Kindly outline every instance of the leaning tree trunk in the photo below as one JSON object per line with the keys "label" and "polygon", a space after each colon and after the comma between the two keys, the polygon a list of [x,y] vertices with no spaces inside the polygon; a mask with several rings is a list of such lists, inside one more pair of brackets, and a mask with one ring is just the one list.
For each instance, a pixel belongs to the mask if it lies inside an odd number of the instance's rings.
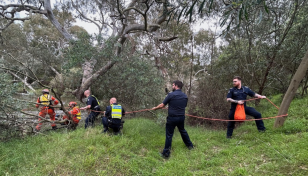
{"label": "leaning tree trunk", "polygon": [[[298,68],[296,72],[291,81],[287,91],[284,97],[277,116],[287,114],[290,104],[294,97],[299,86],[301,81],[304,77],[308,68],[308,51],[307,51]],[[287,117],[280,117],[282,118],[277,118],[275,122],[274,127],[282,127]]]}

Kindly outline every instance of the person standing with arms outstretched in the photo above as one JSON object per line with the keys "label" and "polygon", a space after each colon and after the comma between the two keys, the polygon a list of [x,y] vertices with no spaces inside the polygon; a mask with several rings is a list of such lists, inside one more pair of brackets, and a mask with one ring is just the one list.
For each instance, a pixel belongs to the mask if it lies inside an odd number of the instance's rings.
{"label": "person standing with arms outstretched", "polygon": [[182,82],[177,80],[173,82],[172,89],[173,87],[173,92],[168,94],[164,101],[156,107],[152,108],[152,110],[160,109],[165,107],[168,103],[168,114],[166,126],[166,134],[165,147],[162,153],[161,152],[162,157],[167,158],[169,158],[171,149],[172,139],[174,132],[175,127],[178,127],[178,129],[181,135],[183,141],[188,148],[189,149],[193,149],[194,147],[191,141],[187,132],[184,127],[185,115],[185,109],[187,105],[188,99],[186,94],[181,91],[183,84]]}
{"label": "person standing with arms outstretched", "polygon": [[[260,113],[253,108],[251,107],[246,106],[246,101],[247,95],[258,98],[266,98],[266,96],[263,96],[256,93],[252,91],[252,90],[245,86],[243,87],[241,83],[241,79],[238,75],[233,78],[233,85],[234,87],[230,89],[227,95],[227,101],[231,103],[231,107],[229,115],[229,120],[234,120],[234,116],[237,104],[244,104],[245,112],[245,114],[252,116],[256,119],[260,119],[262,118]],[[229,140],[232,136],[235,125],[235,121],[230,121],[228,122],[227,131],[227,137]],[[266,128],[264,126],[263,120],[256,120],[255,122],[258,130],[260,131],[258,132],[265,132]]]}
{"label": "person standing with arms outstretched", "polygon": [[91,111],[87,118],[86,117],[85,124],[85,129],[89,126],[89,122],[91,122],[93,127],[94,127],[94,123],[95,119],[100,113],[99,111],[101,111],[100,109],[99,102],[95,96],[91,94],[90,90],[86,90],[83,95],[87,97],[87,103],[86,101],[87,106],[80,108],[80,110],[84,110],[89,109]]}

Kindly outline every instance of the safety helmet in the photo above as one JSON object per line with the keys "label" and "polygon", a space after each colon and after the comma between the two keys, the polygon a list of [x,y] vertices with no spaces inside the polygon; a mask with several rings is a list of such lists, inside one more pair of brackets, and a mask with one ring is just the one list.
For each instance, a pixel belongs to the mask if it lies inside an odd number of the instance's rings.
{"label": "safety helmet", "polygon": [[72,102],[69,103],[69,106],[76,106],[77,104],[77,103],[72,101]]}
{"label": "safety helmet", "polygon": [[46,93],[49,94],[49,90],[48,89],[44,89],[43,88],[42,93]]}

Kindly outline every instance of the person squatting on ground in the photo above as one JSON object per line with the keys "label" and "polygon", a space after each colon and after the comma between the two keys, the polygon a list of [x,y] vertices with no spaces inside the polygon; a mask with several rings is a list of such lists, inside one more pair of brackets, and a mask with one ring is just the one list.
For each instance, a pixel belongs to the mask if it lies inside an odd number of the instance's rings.
{"label": "person squatting on ground", "polygon": [[125,116],[125,111],[123,107],[119,104],[117,102],[116,97],[115,99],[114,97],[110,99],[110,106],[107,106],[106,108],[105,115],[102,119],[102,121],[104,128],[103,133],[104,133],[108,132],[109,128],[113,129],[114,134],[118,134],[120,131],[123,124],[122,123],[122,117]]}
{"label": "person squatting on ground", "polygon": [[83,95],[87,97],[87,103],[86,101],[87,106],[79,109],[81,110],[85,110],[87,109],[91,111],[87,118],[86,117],[85,124],[85,129],[89,126],[89,122],[92,123],[92,127],[94,127],[94,124],[96,117],[101,113],[97,111],[101,111],[100,109],[99,102],[95,96],[91,94],[90,90],[86,90]]}
{"label": "person squatting on ground", "polygon": [[[251,107],[246,106],[246,101],[247,95],[258,98],[266,98],[266,96],[263,96],[256,93],[252,91],[252,90],[245,86],[243,87],[241,83],[241,79],[238,75],[233,78],[233,85],[234,87],[230,89],[227,95],[227,101],[231,103],[231,107],[229,115],[229,120],[234,120],[234,116],[237,104],[244,104],[245,112],[246,116],[247,115],[253,116],[256,119],[260,119],[262,118],[260,113],[253,108]],[[228,122],[227,131],[227,138],[231,138],[232,136],[235,125],[235,121],[230,121]],[[258,130],[260,131],[258,132],[263,132],[267,129],[264,126],[263,120],[256,120],[255,122]]]}
{"label": "person squatting on ground", "polygon": [[[70,101],[69,106],[71,110],[67,113],[71,114],[72,122],[71,121],[72,125],[72,128],[75,129],[78,125],[79,122],[81,118],[81,112],[76,102],[71,102]],[[65,119],[69,119],[67,115],[64,115],[63,117],[64,121]],[[68,125],[69,123],[69,121],[66,121],[65,124]]]}
{"label": "person squatting on ground", "polygon": [[174,132],[175,127],[178,127],[178,129],[181,135],[183,141],[188,148],[189,149],[193,149],[194,147],[191,141],[187,132],[184,127],[185,115],[185,109],[187,105],[188,99],[186,94],[181,91],[183,84],[182,82],[177,80],[173,82],[172,89],[173,87],[173,92],[168,94],[164,101],[156,107],[152,108],[152,110],[160,109],[164,107],[168,104],[168,114],[166,126],[166,135],[165,146],[163,152],[161,153],[162,157],[168,158],[170,156],[170,152],[172,143],[172,139]]}
{"label": "person squatting on ground", "polygon": [[[54,108],[53,108],[49,106],[56,105],[59,103],[58,100],[53,97],[54,96],[49,95],[49,91],[48,89],[44,89],[43,91],[42,89],[42,95],[37,99],[37,103],[41,103],[40,104],[36,104],[36,108],[40,108],[38,107],[41,106],[39,114],[39,116],[44,117],[48,114],[50,118],[50,120],[55,121],[55,113]],[[40,131],[42,124],[43,123],[39,123],[36,127],[36,130],[39,131]],[[55,123],[51,123],[51,125],[52,129],[56,129],[57,127]],[[41,118],[39,118],[38,121],[41,121]]]}

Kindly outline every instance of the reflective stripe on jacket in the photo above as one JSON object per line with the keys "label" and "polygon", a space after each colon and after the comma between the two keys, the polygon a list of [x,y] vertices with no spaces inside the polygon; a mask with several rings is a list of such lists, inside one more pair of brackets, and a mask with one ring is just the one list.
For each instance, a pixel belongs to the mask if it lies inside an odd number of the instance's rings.
{"label": "reflective stripe on jacket", "polygon": [[116,105],[112,104],[111,107],[111,117],[117,119],[121,119],[122,117],[122,106],[118,104],[119,105]]}
{"label": "reflective stripe on jacket", "polygon": [[51,103],[51,96],[48,94],[44,94],[40,96],[39,99],[40,103],[45,106],[49,106]]}
{"label": "reflective stripe on jacket", "polygon": [[100,104],[97,98],[93,95],[91,95],[92,97],[96,99],[98,105],[100,105]]}

